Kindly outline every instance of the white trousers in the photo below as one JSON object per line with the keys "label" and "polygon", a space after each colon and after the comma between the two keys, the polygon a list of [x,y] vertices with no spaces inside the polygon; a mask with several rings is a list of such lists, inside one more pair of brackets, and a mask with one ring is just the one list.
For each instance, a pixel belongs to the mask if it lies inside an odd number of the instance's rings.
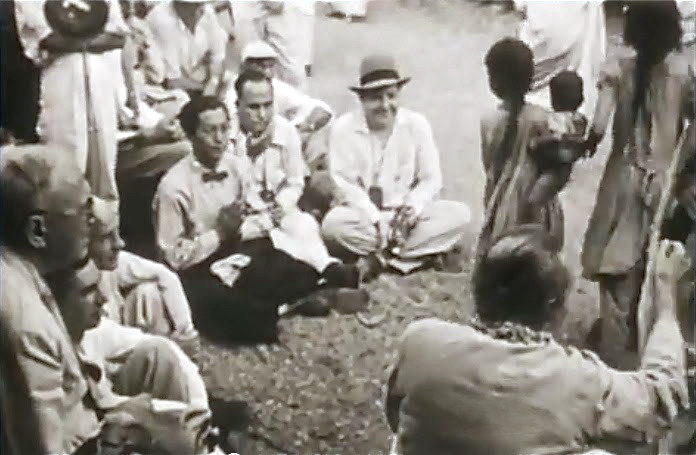
{"label": "white trousers", "polygon": [[[449,251],[462,237],[466,225],[470,219],[470,210],[464,203],[441,200],[429,204],[421,213],[417,223],[405,241],[398,256],[400,266],[396,267],[405,273],[420,266],[424,257]],[[384,243],[376,226],[368,221],[362,212],[347,206],[338,206],[328,212],[322,224],[322,232],[325,239],[336,243],[347,250],[360,256],[365,256],[378,251]],[[383,217],[389,218],[393,217],[393,212],[382,212]]]}

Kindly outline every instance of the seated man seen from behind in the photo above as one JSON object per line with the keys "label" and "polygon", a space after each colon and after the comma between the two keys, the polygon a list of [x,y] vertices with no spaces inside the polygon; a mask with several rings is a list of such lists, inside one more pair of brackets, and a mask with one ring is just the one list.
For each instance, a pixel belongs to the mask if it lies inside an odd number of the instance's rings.
{"label": "seated man seen from behind", "polygon": [[568,272],[554,251],[549,237],[536,227],[521,226],[493,243],[474,274],[474,297],[478,317],[465,325],[431,319],[414,322],[405,331],[388,385],[386,412],[392,430],[396,433],[399,452],[404,455],[432,453],[444,454],[497,455],[583,453],[592,449],[617,450],[657,440],[670,428],[679,412],[688,404],[682,339],[675,311],[675,286],[686,269],[684,250],[680,243],[663,241],[656,262],[655,320],[638,371],[619,371],[607,366],[592,352],[561,345],[544,328],[559,320],[564,307],[569,281]]}
{"label": "seated man seen from behind", "polygon": [[408,273],[452,250],[461,238],[470,216],[468,207],[464,203],[436,199],[442,185],[439,155],[429,123],[422,115],[400,106],[400,93],[403,86],[410,79],[399,76],[393,57],[377,55],[363,59],[360,69],[360,86],[350,88],[358,94],[363,110],[346,113],[335,121],[330,136],[329,169],[335,185],[334,206],[325,217],[322,228],[325,239],[333,244],[347,257],[372,257],[368,263],[387,265],[403,273]]}

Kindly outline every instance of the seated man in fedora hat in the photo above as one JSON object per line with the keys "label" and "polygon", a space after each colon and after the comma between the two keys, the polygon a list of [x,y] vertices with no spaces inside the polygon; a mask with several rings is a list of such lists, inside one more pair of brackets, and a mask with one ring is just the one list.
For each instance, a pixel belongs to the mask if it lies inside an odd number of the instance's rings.
{"label": "seated man in fedora hat", "polygon": [[468,207],[464,203],[436,199],[442,183],[438,152],[429,122],[420,114],[399,106],[400,90],[410,79],[399,75],[393,57],[375,55],[363,59],[360,69],[360,86],[350,88],[359,96],[363,110],[346,113],[335,121],[330,135],[329,170],[336,186],[332,208],[325,217],[322,228],[325,239],[336,246],[341,247],[348,256],[370,257],[403,273],[408,273],[452,250],[463,234],[464,227],[471,217]]}

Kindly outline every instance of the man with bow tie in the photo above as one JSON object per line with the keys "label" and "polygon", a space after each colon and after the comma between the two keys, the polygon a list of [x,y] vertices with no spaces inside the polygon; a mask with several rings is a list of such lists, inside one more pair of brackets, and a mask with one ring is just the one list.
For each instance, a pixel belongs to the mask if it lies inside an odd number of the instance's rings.
{"label": "man with bow tie", "polygon": [[229,113],[223,101],[209,97],[195,98],[181,111],[180,122],[192,144],[193,154],[181,160],[161,180],[154,203],[157,242],[164,259],[181,276],[198,328],[212,336],[221,335],[228,341],[250,342],[275,341],[277,337],[277,309],[279,305],[294,301],[322,287],[357,287],[357,270],[354,266],[347,267],[329,256],[321,239],[318,225],[310,215],[299,211],[296,204],[302,190],[304,171],[297,131],[287,122],[273,115],[271,83],[262,73],[242,73],[235,86],[238,90],[239,132],[232,134]]}

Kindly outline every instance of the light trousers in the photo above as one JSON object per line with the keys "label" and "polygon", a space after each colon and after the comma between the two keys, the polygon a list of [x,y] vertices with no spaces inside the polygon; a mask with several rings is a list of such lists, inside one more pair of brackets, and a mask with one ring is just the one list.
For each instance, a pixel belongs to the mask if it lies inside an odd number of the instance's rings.
{"label": "light trousers", "polygon": [[[399,261],[392,264],[405,273],[420,266],[425,257],[450,251],[463,235],[465,227],[471,218],[469,208],[463,203],[452,201],[438,200],[425,207],[419,216],[417,223],[405,240],[398,255]],[[338,206],[328,212],[322,224],[322,233],[327,242],[334,242],[352,253],[363,256],[378,252],[385,242],[376,225],[370,223],[361,210],[346,206]],[[385,220],[394,216],[394,212],[386,211],[381,213]]]}

